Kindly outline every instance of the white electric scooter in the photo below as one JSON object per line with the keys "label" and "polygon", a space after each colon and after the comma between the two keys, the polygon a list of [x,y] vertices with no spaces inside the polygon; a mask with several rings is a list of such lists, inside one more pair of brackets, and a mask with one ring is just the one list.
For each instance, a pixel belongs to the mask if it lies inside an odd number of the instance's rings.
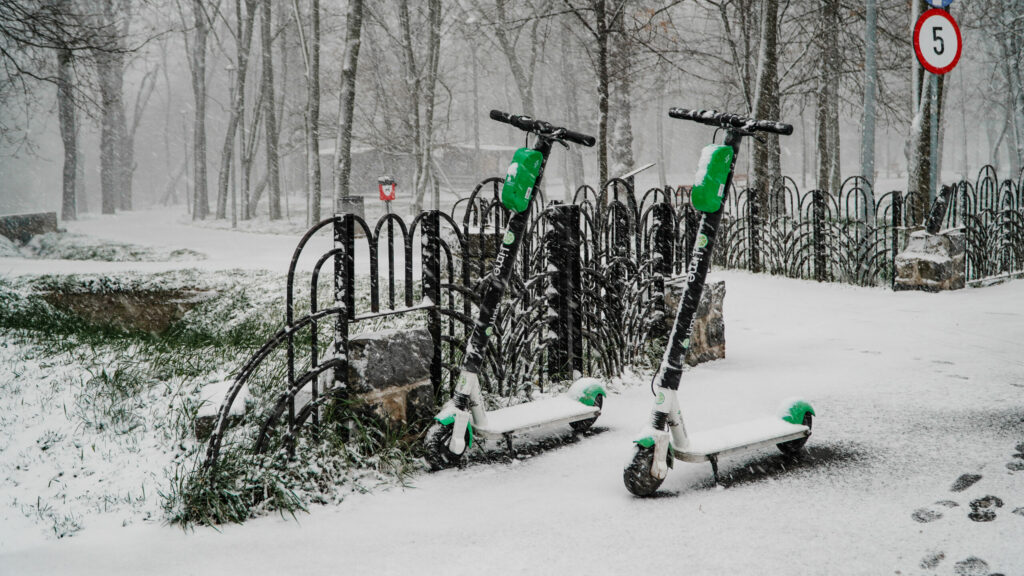
{"label": "white electric scooter", "polygon": [[464,355],[460,377],[452,398],[435,417],[435,422],[428,431],[425,439],[427,459],[432,469],[437,470],[460,464],[477,437],[505,439],[508,449],[512,453],[512,434],[536,428],[568,424],[578,432],[588,429],[600,414],[606,392],[598,379],[586,378],[576,381],[566,393],[558,396],[488,412],[481,393],[479,374],[487,339],[493,331],[494,315],[511,274],[516,253],[526,229],[533,192],[540,183],[544,167],[553,144],[571,142],[589,147],[594,145],[595,138],[524,116],[491,111],[490,118],[537,135],[535,147],[518,149],[508,170],[502,190],[502,202],[512,213],[489,279],[485,284],[478,316]]}
{"label": "white electric scooter", "polygon": [[694,121],[723,129],[726,133],[724,146],[707,146],[703,151],[690,201],[701,216],[684,290],[662,361],[653,383],[655,400],[650,423],[634,442],[634,454],[624,470],[623,477],[627,490],[638,496],[648,496],[654,493],[664,480],[675,459],[690,462],[710,461],[716,485],[718,481],[718,458],[726,454],[774,444],[785,453],[797,453],[810,437],[814,410],[809,404],[801,400],[786,401],[778,415],[715,429],[689,434],[684,424],[677,394],[685,356],[689,348],[694,319],[704,286],[716,233],[722,216],[722,204],[731,184],[740,142],[744,136],[754,136],[759,131],[788,135],[792,133],[792,125],[768,121],[762,121],[714,111],[694,111],[674,108],[669,111],[670,117]]}

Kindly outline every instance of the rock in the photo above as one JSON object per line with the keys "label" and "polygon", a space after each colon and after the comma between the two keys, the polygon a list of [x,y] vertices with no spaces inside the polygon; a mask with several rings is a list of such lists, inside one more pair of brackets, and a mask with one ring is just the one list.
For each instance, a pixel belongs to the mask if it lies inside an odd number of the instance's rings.
{"label": "rock", "polygon": [[[349,388],[354,397],[371,405],[378,414],[399,422],[413,422],[428,418],[434,414],[434,396],[430,376],[430,368],[433,351],[433,343],[428,331],[424,328],[403,330],[385,330],[353,336],[349,341],[349,363],[348,378]],[[332,370],[321,374],[320,383],[323,390],[334,387]]]}
{"label": "rock", "polygon": [[[200,405],[194,423],[194,429],[197,439],[206,440],[211,435],[216,424],[220,408],[234,380],[223,381],[203,386],[200,392]],[[241,421],[245,414],[247,404],[251,399],[247,385],[243,385],[231,406],[229,413],[228,426],[232,426]]]}
{"label": "rock", "polygon": [[366,392],[404,386],[429,378],[431,360],[433,353],[433,342],[426,328],[401,330],[385,330],[369,333],[362,333],[349,338],[349,384],[356,392]]}
{"label": "rock", "polygon": [[896,275],[894,290],[917,290],[934,292],[960,289],[965,286],[965,243],[963,235],[958,230],[937,234],[930,234],[922,229],[911,233],[906,248],[895,257]]}
{"label": "rock", "polygon": [[[694,322],[690,345],[686,359],[687,364],[694,366],[700,363],[724,358],[726,354],[726,344],[723,306],[726,289],[725,282],[721,280],[709,280],[705,286]],[[666,311],[661,334],[667,335],[670,333],[685,282],[685,277],[677,276],[665,282],[665,303]]]}
{"label": "rock", "polygon": [[0,235],[23,244],[27,243],[34,235],[58,231],[57,212],[47,212],[45,213],[38,213],[0,216]]}

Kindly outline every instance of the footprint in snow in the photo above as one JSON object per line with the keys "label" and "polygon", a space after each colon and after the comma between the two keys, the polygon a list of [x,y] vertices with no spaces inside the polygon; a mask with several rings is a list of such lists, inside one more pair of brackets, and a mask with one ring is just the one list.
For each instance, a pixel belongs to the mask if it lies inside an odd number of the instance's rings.
{"label": "footprint in snow", "polygon": [[924,569],[933,569],[937,567],[945,557],[944,552],[936,552],[930,553],[923,558],[920,563],[920,567]]}
{"label": "footprint in snow", "polygon": [[958,576],[989,576],[989,567],[986,561],[972,556],[956,563],[954,567],[954,573]]}
{"label": "footprint in snow", "polygon": [[912,518],[919,523],[929,523],[940,519],[944,516],[942,510],[957,507],[958,503],[948,500],[943,500],[926,507],[919,508],[912,513]]}
{"label": "footprint in snow", "polygon": [[972,474],[963,474],[956,480],[951,488],[951,491],[956,492],[962,492],[982,479],[982,475]]}
{"label": "footprint in snow", "polygon": [[1001,508],[1004,504],[1002,500],[995,496],[988,495],[971,501],[969,505],[972,511],[968,514],[968,518],[976,522],[989,522],[996,519],[995,508]]}

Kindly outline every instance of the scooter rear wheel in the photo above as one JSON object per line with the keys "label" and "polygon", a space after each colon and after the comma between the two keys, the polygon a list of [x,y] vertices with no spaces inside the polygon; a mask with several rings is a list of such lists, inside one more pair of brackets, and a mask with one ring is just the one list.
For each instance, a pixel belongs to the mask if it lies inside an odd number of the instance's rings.
{"label": "scooter rear wheel", "polygon": [[599,411],[598,415],[591,418],[569,423],[575,433],[580,433],[584,432],[588,429],[596,422],[600,414],[600,410],[603,406],[603,400],[604,396],[600,394],[596,396],[594,404],[598,409]]}
{"label": "scooter rear wheel", "polygon": [[[799,453],[808,440],[809,436],[805,436],[805,437],[777,444],[778,449],[784,454],[790,456]],[[812,426],[812,415],[808,412],[804,414],[802,424],[810,429]]]}
{"label": "scooter rear wheel", "polygon": [[[623,476],[624,483],[628,491],[636,496],[645,497],[652,495],[660,487],[664,479],[658,479],[651,474],[654,458],[654,447],[644,447],[638,444],[635,448],[635,453],[629,465],[624,469]],[[668,460],[671,465],[672,455],[668,454]]]}
{"label": "scooter rear wheel", "polygon": [[[436,421],[428,430],[425,437],[426,459],[432,471],[436,471],[459,466],[466,454],[465,450],[462,454],[454,454],[448,448],[452,435],[453,424],[444,425]],[[468,428],[465,433],[467,452],[470,438]]]}

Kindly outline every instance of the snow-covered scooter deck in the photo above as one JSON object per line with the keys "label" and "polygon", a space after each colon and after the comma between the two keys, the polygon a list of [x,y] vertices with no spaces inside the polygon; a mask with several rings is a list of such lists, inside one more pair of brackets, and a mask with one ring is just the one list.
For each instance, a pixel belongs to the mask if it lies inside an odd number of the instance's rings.
{"label": "snow-covered scooter deck", "polygon": [[501,436],[515,432],[521,432],[541,427],[567,425],[597,417],[601,411],[600,406],[589,406],[567,395],[526,403],[498,410],[486,412],[486,424],[477,424],[474,431],[483,436]]}
{"label": "snow-covered scooter deck", "polygon": [[694,433],[689,439],[688,446],[683,449],[673,447],[672,452],[676,459],[692,463],[712,460],[730,453],[797,440],[811,435],[811,429],[807,426],[794,424],[778,418],[766,417],[755,420]]}

